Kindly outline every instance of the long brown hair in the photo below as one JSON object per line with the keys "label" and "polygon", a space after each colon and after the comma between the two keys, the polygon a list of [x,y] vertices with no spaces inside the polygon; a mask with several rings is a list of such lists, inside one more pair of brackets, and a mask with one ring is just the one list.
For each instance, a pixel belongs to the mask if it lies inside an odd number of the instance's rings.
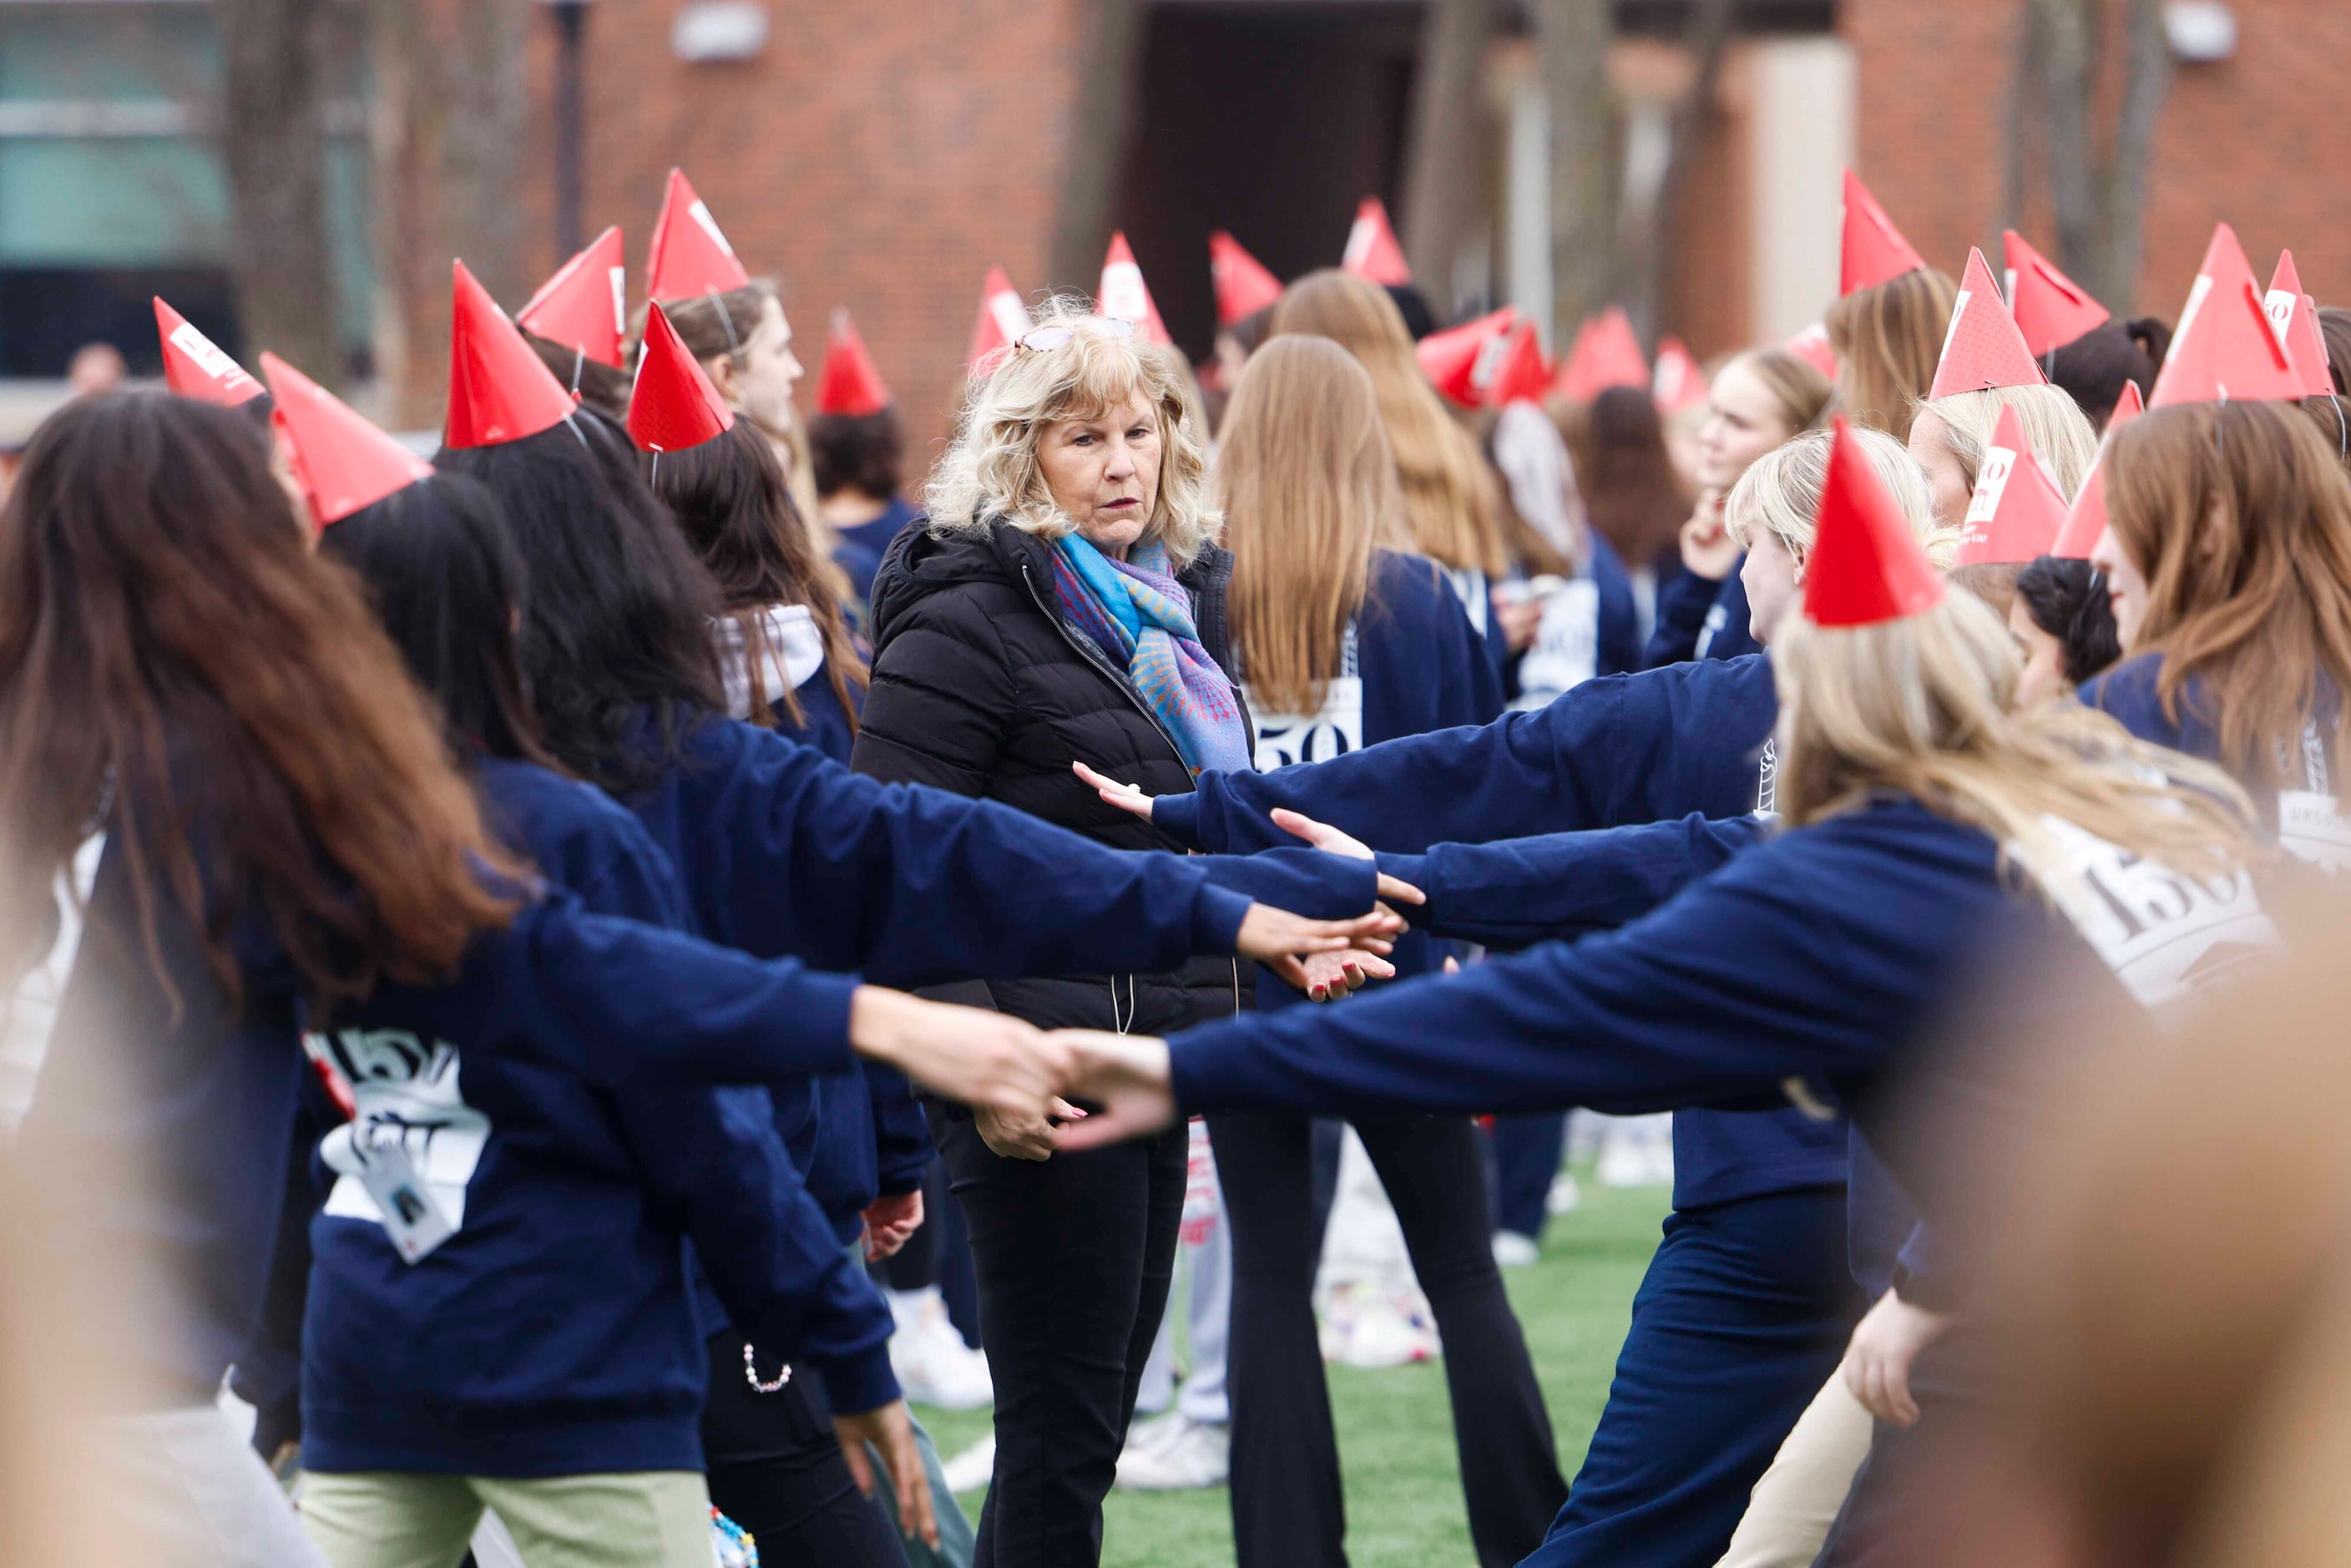
{"label": "long brown hair", "polygon": [[1824,324],[1840,364],[1836,390],[1843,411],[1852,423],[1879,429],[1906,441],[1915,409],[1931,387],[1958,293],[1947,274],[1933,268],[1920,268],[1834,300],[1824,314]]}
{"label": "long brown hair", "polygon": [[1451,416],[1418,364],[1402,314],[1384,289],[1336,269],[1322,269],[1292,282],[1273,308],[1270,335],[1309,334],[1331,339],[1353,354],[1371,376],[1397,466],[1409,524],[1418,550],[1449,568],[1479,570],[1498,579],[1509,567],[1499,510],[1499,486],[1474,437]]}
{"label": "long brown hair", "polygon": [[1227,546],[1235,559],[1227,612],[1252,697],[1270,711],[1307,714],[1320,710],[1328,681],[1341,673],[1344,632],[1365,605],[1374,547],[1408,548],[1402,495],[1372,378],[1344,349],[1321,337],[1292,335],[1276,338],[1252,356],[1233,389],[1220,443],[1219,482]]}
{"label": "long brown hair", "polygon": [[871,676],[850,635],[832,572],[824,570],[814,541],[789,494],[780,465],[765,435],[739,418],[731,429],[707,442],[678,452],[646,455],[650,487],[667,506],[718,586],[720,612],[735,621],[741,632],[749,672],[753,723],[772,727],[778,702],[796,727],[806,716],[791,689],[770,695],[763,687],[769,655],[761,612],[774,604],[807,607],[822,639],[828,677],[853,735],[859,721],[850,688],[866,686]]}
{"label": "long brown hair", "polygon": [[[761,277],[738,288],[663,302],[663,310],[689,352],[705,364],[720,358],[734,361],[739,371],[746,348],[761,325],[769,301],[781,308],[784,290],[776,277]],[[793,500],[820,545],[824,570],[834,575],[836,594],[847,595],[850,580],[831,560],[836,533],[816,511],[819,497],[807,422],[796,416],[788,429],[765,433],[784,450],[780,461]],[[643,312],[642,307],[636,321],[633,355],[642,351]]]}
{"label": "long brown hair", "polygon": [[[2242,779],[2282,783],[2284,753],[2296,758],[2324,678],[2341,698],[2351,697],[2351,484],[2331,450],[2300,412],[2283,403],[2185,403],[2155,410],[2115,431],[2101,467],[2108,520],[2117,544],[2147,579],[2147,604],[2128,653],[2162,655],[2158,695],[2176,720],[2184,689],[2194,682],[2196,716],[2214,728],[2223,764]],[[2351,779],[2351,722],[2336,727],[2335,778]]]}
{"label": "long brown hair", "polygon": [[1609,541],[1630,570],[1656,566],[1670,553],[1693,504],[1671,462],[1658,413],[1647,388],[1612,387],[1599,393],[1586,407],[1569,411],[1562,428],[1574,462],[1576,484],[1590,524]]}
{"label": "long brown hair", "polygon": [[53,880],[111,793],[123,803],[110,820],[124,852],[151,962],[162,974],[157,913],[166,895],[204,936],[213,975],[232,998],[242,993],[230,928],[242,916],[264,915],[319,1007],[366,996],[381,977],[430,984],[453,973],[474,934],[503,925],[517,906],[489,879],[521,879],[524,870],[486,833],[476,802],[353,575],[316,555],[269,469],[264,436],[247,417],[188,400],[137,392],[79,401],[53,414],[35,434],[0,521],[0,827],[6,837],[4,928],[38,939]]}

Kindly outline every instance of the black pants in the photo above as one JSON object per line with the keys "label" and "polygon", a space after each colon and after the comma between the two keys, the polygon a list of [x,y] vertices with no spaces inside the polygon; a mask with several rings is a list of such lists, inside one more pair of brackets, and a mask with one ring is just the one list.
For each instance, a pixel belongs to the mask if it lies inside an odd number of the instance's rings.
{"label": "black pants", "polygon": [[[894,1525],[877,1501],[861,1494],[843,1459],[828,1410],[811,1375],[798,1369],[784,1387],[769,1395],[753,1392],[745,1377],[742,1338],[730,1331],[710,1338],[710,1385],[701,1427],[712,1503],[753,1535],[763,1563],[821,1568],[905,1568],[906,1559]],[[758,1367],[762,1381],[773,1381],[779,1368],[766,1363]]]}
{"label": "black pants", "polygon": [[981,1333],[995,1386],[996,1466],[977,1531],[975,1568],[1092,1568],[1101,1556],[1102,1500],[1112,1486],[1144,1367],[1169,1294],[1186,1177],[1186,1131],[1180,1123],[1157,1137],[1040,1163],[1002,1158],[987,1149],[971,1121],[940,1119],[934,1124],[969,1233],[979,1291]]}
{"label": "black pants", "polygon": [[[1234,1278],[1228,1378],[1233,1416],[1231,1499],[1238,1568],[1309,1568],[1344,1563],[1344,1508],[1336,1446],[1311,1298],[1320,1249],[1314,1244],[1308,1121],[1290,1114],[1211,1115],[1208,1125],[1232,1235]],[[1440,1332],[1470,1530],[1480,1563],[1494,1568],[1514,1563],[1536,1547],[1566,1494],[1545,1405],[1491,1252],[1488,1210],[1476,1131],[1468,1118],[1403,1117],[1353,1123],[1388,1193]]]}

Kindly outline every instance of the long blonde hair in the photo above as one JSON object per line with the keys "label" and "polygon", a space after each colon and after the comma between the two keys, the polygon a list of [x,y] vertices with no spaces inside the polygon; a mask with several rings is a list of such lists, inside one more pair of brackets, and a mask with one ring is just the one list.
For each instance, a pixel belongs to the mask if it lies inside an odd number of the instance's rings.
{"label": "long blonde hair", "polygon": [[1835,389],[1842,410],[1852,423],[1884,431],[1900,440],[1907,439],[1915,404],[1931,387],[1958,292],[1951,279],[1938,269],[1920,268],[1832,301],[1823,320],[1840,367]]}
{"label": "long blonde hair", "polygon": [[1509,567],[1499,512],[1499,486],[1473,436],[1453,418],[1420,368],[1403,317],[1384,288],[1335,269],[1322,269],[1292,282],[1274,307],[1269,335],[1311,334],[1333,340],[1364,366],[1377,392],[1381,414],[1396,461],[1408,522],[1418,550],[1449,568],[1479,570],[1498,579]]}
{"label": "long blonde hair", "polygon": [[2004,407],[2016,410],[2026,439],[2069,500],[2076,495],[2097,455],[2099,436],[2095,428],[2069,394],[2052,385],[1991,388],[1951,394],[1918,404],[1918,411],[1934,413],[1946,427],[1946,443],[1972,488]]}
{"label": "long blonde hair", "polygon": [[2079,705],[2041,705],[2019,713],[2013,704],[2022,663],[2013,638],[1997,612],[1970,594],[1954,592],[1923,613],[1865,626],[1823,628],[1792,613],[1775,635],[1771,651],[1778,690],[1776,804],[1792,827],[1860,809],[1878,791],[1907,795],[1947,819],[1980,829],[2047,889],[2063,863],[2045,818],[2054,818],[2198,880],[2227,876],[2258,858],[2250,800],[2220,770],[2138,741],[2109,716]]}
{"label": "long blonde hair", "polygon": [[[1724,499],[1723,513],[1726,532],[1743,549],[1750,548],[1759,530],[1775,535],[1794,562],[1802,563],[1812,549],[1834,436],[1830,430],[1805,431],[1755,460]],[[1932,494],[1923,473],[1899,440],[1877,430],[1851,426],[1849,435],[1890,495],[1917,538],[1940,568],[1957,552],[1958,532],[1938,529],[1934,518]]]}
{"label": "long blonde hair", "polygon": [[1074,526],[1053,500],[1038,463],[1037,444],[1045,427],[1058,422],[1098,417],[1139,392],[1155,412],[1161,442],[1161,464],[1153,511],[1141,539],[1161,541],[1176,566],[1189,564],[1217,538],[1222,520],[1210,487],[1207,449],[1172,354],[1116,330],[1081,298],[1051,298],[1037,314],[1037,329],[1063,327],[1071,332],[1068,342],[1039,350],[1016,346],[986,379],[969,387],[952,442],[935,470],[925,495],[933,532],[979,531],[995,517],[1050,540],[1070,533]]}
{"label": "long blonde hair", "polygon": [[1292,335],[1274,339],[1251,357],[1233,389],[1219,446],[1219,497],[1234,565],[1227,616],[1252,698],[1270,711],[1304,714],[1320,711],[1328,681],[1341,671],[1344,632],[1364,606],[1375,547],[1408,549],[1403,497],[1372,378],[1341,346],[1321,337]]}

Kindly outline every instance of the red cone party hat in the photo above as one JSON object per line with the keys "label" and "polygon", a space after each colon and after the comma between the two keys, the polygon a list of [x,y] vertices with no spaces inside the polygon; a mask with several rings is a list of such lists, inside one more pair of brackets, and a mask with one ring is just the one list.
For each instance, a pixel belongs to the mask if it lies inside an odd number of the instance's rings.
{"label": "red cone party hat", "polygon": [[2004,304],[1980,251],[1971,248],[1928,399],[1932,400],[1962,392],[2045,384],[2045,378]]}
{"label": "red cone party hat", "polygon": [[992,371],[999,356],[1034,325],[1030,316],[1002,267],[990,267],[984,281],[983,296],[967,357],[967,372],[977,377]]}
{"label": "red cone party hat", "polygon": [[2291,250],[2282,252],[2265,299],[2266,312],[2306,396],[2325,396],[2333,393],[2328,357],[2317,319],[2315,301],[2302,290]]}
{"label": "red cone party hat", "polygon": [[1652,379],[1649,367],[1626,313],[1614,305],[1597,316],[1587,318],[1580,327],[1562,366],[1552,390],[1555,394],[1573,401],[1589,402],[1602,392],[1615,387],[1650,387]]}
{"label": "red cone party hat", "polygon": [[1381,200],[1368,195],[1362,200],[1347,237],[1341,265],[1344,271],[1378,285],[1401,287],[1412,283],[1412,274]]}
{"label": "red cone party hat", "polygon": [[1928,265],[1850,169],[1844,172],[1841,245],[1841,296],[1879,285]]}
{"label": "red cone party hat", "polygon": [[1945,586],[1841,415],[1834,420],[1833,443],[1816,519],[1816,538],[1805,564],[1804,611],[1814,624],[1826,627],[1851,627],[1875,624],[1921,613],[1942,601]]}
{"label": "red cone party hat", "polygon": [[1552,372],[1543,354],[1536,329],[1531,322],[1521,322],[1510,336],[1498,369],[1484,392],[1487,406],[1499,408],[1516,401],[1539,402],[1547,395]]}
{"label": "red cone party hat", "polygon": [[1164,345],[1172,341],[1162,321],[1125,235],[1122,231],[1113,233],[1106,256],[1096,297],[1102,314],[1134,323],[1145,341]]}
{"label": "red cone party hat", "polygon": [[1816,321],[1788,339],[1781,345],[1783,350],[1812,365],[1829,380],[1834,381],[1837,375],[1838,362],[1825,326]]}
{"label": "red cone party hat", "polygon": [[2302,396],[2302,383],[2274,331],[2240,244],[2228,224],[2218,225],[2147,403],[2152,408],[2190,402],[2285,400]]}
{"label": "red cone party hat", "polygon": [[2111,313],[2011,229],[2002,233],[2010,311],[2030,351],[2036,358],[2073,341],[2109,319]]}
{"label": "red cone party hat", "polygon": [[449,393],[444,442],[452,448],[472,448],[515,442],[553,427],[572,414],[576,401],[544,364],[461,260],[454,264],[453,307]]}
{"label": "red cone party hat", "polygon": [[302,373],[266,350],[260,358],[273,400],[272,422],[284,440],[293,471],[308,499],[315,525],[322,529],[434,473],[432,466]]}
{"label": "red cone party hat", "polygon": [[650,300],[673,300],[713,292],[723,293],[747,286],[751,280],[715,220],[681,170],[674,168],[669,174],[664,204],[653,231],[647,263],[647,296]]}
{"label": "red cone party hat", "polygon": [[1220,326],[1229,328],[1273,304],[1283,291],[1280,281],[1224,230],[1217,230],[1208,235],[1211,270]]}
{"label": "red cone party hat", "polygon": [[2064,559],[2087,559],[2106,528],[2106,512],[2103,497],[2102,466],[2105,451],[2111,443],[2114,432],[2144,411],[2144,403],[2136,382],[2126,382],[2106,425],[2098,457],[2085,476],[2066,520],[2046,553]]}
{"label": "red cone party hat", "polygon": [[1416,345],[1415,352],[1421,368],[1439,392],[1463,407],[1480,407],[1487,388],[1492,384],[1509,348],[1508,335],[1518,321],[1516,308],[1507,307],[1446,330],[1432,333]]}
{"label": "red cone party hat", "polygon": [[652,452],[679,452],[702,444],[731,429],[735,416],[657,304],[650,308],[630,406],[627,430],[640,447]]}
{"label": "red cone party hat", "polygon": [[2069,508],[2066,497],[2026,440],[2019,415],[2013,407],[2004,407],[1980,463],[1956,560],[1957,565],[2024,564],[2048,552],[2066,519]]}
{"label": "red cone party hat", "polygon": [[541,338],[572,348],[583,357],[616,369],[625,364],[623,344],[626,331],[625,274],[622,231],[611,225],[547,280],[516,316],[517,325]]}
{"label": "red cone party hat", "polygon": [[820,376],[817,402],[819,413],[862,417],[882,413],[893,400],[846,308],[838,308],[832,314],[826,356]]}
{"label": "red cone party hat", "polygon": [[224,406],[238,406],[262,394],[263,386],[160,297],[153,298],[166,383],[171,393]]}
{"label": "red cone party hat", "polygon": [[1704,406],[1708,399],[1708,381],[1695,358],[1678,339],[1668,335],[1660,340],[1652,377],[1652,395],[1661,413],[1669,416]]}

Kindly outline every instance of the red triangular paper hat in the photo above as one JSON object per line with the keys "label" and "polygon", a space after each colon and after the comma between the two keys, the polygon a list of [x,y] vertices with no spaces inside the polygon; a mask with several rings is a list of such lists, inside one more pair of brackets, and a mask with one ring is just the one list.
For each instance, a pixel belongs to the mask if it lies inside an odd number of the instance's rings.
{"label": "red triangular paper hat", "polygon": [[2087,559],[2106,528],[2106,512],[2103,497],[2102,465],[2105,452],[2111,442],[2114,432],[2144,411],[2144,403],[2136,382],[2126,381],[2103,435],[2098,457],[2085,475],[2065,522],[2046,553],[2063,559]]}
{"label": "red triangular paper hat", "polygon": [[1782,346],[1783,350],[1811,364],[1833,382],[1838,371],[1837,359],[1826,329],[1823,323],[1814,322],[1786,340]]}
{"label": "red triangular paper hat", "polygon": [[1838,415],[1816,517],[1815,538],[1805,561],[1804,611],[1816,625],[1833,627],[1872,625],[1920,613],[1940,601],[1946,588],[1843,417]]}
{"label": "red triangular paper hat", "polygon": [[2267,314],[2307,397],[2331,395],[2335,388],[2328,371],[2329,361],[2313,298],[2303,291],[2290,249],[2282,252],[2264,301]]}
{"label": "red triangular paper hat", "polygon": [[731,429],[735,416],[657,303],[649,308],[635,380],[632,391],[627,427],[636,444],[649,452],[676,452],[698,445]]}
{"label": "red triangular paper hat", "polygon": [[837,308],[832,315],[825,360],[820,375],[817,401],[818,413],[863,417],[880,413],[891,404],[893,398],[846,308]]}
{"label": "red triangular paper hat", "polygon": [[2147,403],[2152,408],[2192,402],[2289,400],[2302,396],[2302,382],[2273,330],[2260,291],[2238,240],[2227,224],[2218,225]]}
{"label": "red triangular paper hat", "polygon": [[2036,453],[2030,448],[2015,407],[2005,406],[1980,463],[1978,479],[1964,521],[1955,565],[2024,564],[2048,553],[2068,516],[2069,503]]}
{"label": "red triangular paper hat", "polygon": [[1284,287],[1280,280],[1224,230],[1217,230],[1208,235],[1211,270],[1220,326],[1229,328],[1279,300]]}
{"label": "red triangular paper hat", "polygon": [[1708,382],[1697,360],[1678,339],[1668,335],[1660,340],[1653,370],[1652,394],[1661,413],[1669,416],[1705,405],[1708,393]]}
{"label": "red triangular paper hat", "polygon": [[1841,234],[1841,297],[1881,284],[1928,265],[1849,168],[1844,175]]}
{"label": "red triangular paper hat", "polygon": [[1582,323],[1561,366],[1552,389],[1555,394],[1577,402],[1589,402],[1604,391],[1617,387],[1649,388],[1653,377],[1628,316],[1620,307],[1612,307]]}
{"label": "red triangular paper hat", "polygon": [[1520,322],[1510,335],[1499,364],[1484,392],[1487,406],[1499,408],[1514,402],[1541,402],[1547,394],[1552,372],[1543,354],[1535,327],[1531,322]]}
{"label": "red triangular paper hat", "polygon": [[1956,297],[1945,342],[1928,397],[1929,401],[1949,395],[2001,388],[2044,385],[2047,381],[2004,304],[1981,252],[1971,247],[1959,291]]}
{"label": "red triangular paper hat", "polygon": [[515,317],[517,325],[543,339],[569,347],[586,358],[616,369],[625,364],[625,268],[622,231],[617,225],[609,227],[546,281]]}
{"label": "red triangular paper hat", "polygon": [[1343,252],[1342,267],[1345,272],[1382,286],[1400,287],[1411,284],[1412,274],[1381,199],[1368,195],[1361,200]]}
{"label": "red triangular paper hat", "polygon": [[1483,402],[1485,390],[1492,384],[1508,347],[1506,337],[1517,321],[1517,308],[1508,306],[1453,328],[1430,334],[1415,345],[1416,359],[1438,391],[1461,406],[1477,408]]}
{"label": "red triangular paper hat", "polygon": [[985,277],[982,299],[967,356],[967,371],[975,377],[991,372],[998,357],[1032,327],[1034,322],[1002,267],[991,267]]}
{"label": "red triangular paper hat", "polygon": [[172,393],[223,406],[238,406],[262,394],[263,386],[160,297],[153,298],[166,384]]}
{"label": "red triangular paper hat", "polygon": [[1107,251],[1096,297],[1102,315],[1133,322],[1147,342],[1165,345],[1172,341],[1158,313],[1123,231],[1114,232]]}
{"label": "red triangular paper hat", "polygon": [[647,258],[647,299],[662,301],[728,291],[748,286],[750,279],[727,240],[682,171],[673,168],[669,174],[664,203],[653,231]]}
{"label": "red triangular paper hat", "polygon": [[573,397],[554,376],[461,260],[454,264],[449,396],[444,443],[453,448],[473,448],[510,443],[543,432],[568,418],[576,405]]}
{"label": "red triangular paper hat", "polygon": [[2030,351],[2036,358],[2073,341],[2110,319],[2110,312],[2011,228],[2002,235],[2010,312]]}
{"label": "red triangular paper hat", "polygon": [[314,523],[322,529],[434,473],[430,465],[322,387],[266,350],[260,358],[273,401],[272,423],[283,438],[291,467],[308,501]]}

